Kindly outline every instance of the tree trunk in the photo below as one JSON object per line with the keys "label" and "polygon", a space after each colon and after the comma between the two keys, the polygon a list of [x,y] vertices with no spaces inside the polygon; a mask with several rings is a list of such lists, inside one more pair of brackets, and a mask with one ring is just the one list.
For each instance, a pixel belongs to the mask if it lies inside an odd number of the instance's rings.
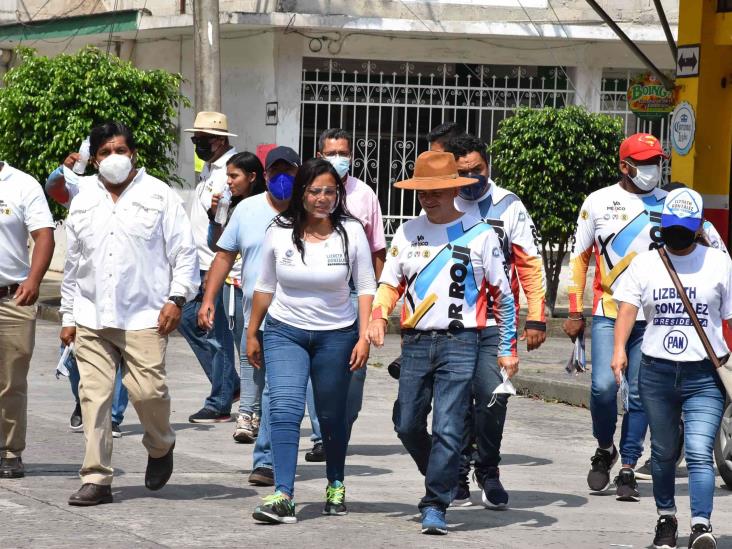
{"label": "tree trunk", "polygon": [[552,251],[550,243],[542,243],[542,249],[541,251],[544,264],[546,279],[546,303],[553,317],[555,311],[558,288],[563,260],[567,253],[567,240],[557,244],[557,251]]}

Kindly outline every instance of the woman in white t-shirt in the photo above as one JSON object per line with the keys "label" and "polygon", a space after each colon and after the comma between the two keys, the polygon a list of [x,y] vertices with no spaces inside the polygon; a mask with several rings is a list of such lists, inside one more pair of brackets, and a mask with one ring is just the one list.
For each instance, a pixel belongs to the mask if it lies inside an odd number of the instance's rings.
{"label": "woman in white t-shirt", "polygon": [[[637,255],[613,296],[620,304],[615,328],[614,355],[611,365],[619,384],[627,362],[625,346],[639,308],[643,308],[647,325],[641,349],[642,353],[639,377],[640,398],[648,418],[651,432],[653,490],[659,516],[653,546],[658,547],[676,547],[677,525],[674,496],[679,420],[683,415],[685,455],[688,470],[691,511],[691,534],[688,547],[710,548],[717,547],[710,524],[715,480],[713,461],[713,446],[725,405],[725,390],[657,250]],[[730,353],[723,337],[723,322],[732,318],[732,262],[724,252],[695,243],[695,239],[702,230],[702,197],[692,189],[680,188],[667,195],[662,215],[661,232],[669,258],[717,356],[722,357]]]}
{"label": "woman in white t-shirt", "polygon": [[[304,414],[307,383],[311,378],[326,455],[326,470],[328,481],[324,514],[346,515],[344,477],[345,457],[348,442],[346,404],[351,373],[366,365],[370,347],[365,333],[376,287],[368,242],[363,227],[346,209],[344,184],[329,162],[320,158],[304,162],[295,179],[292,197],[287,210],[275,218],[265,237],[260,275],[254,292],[246,345],[249,361],[257,368],[261,363],[261,348],[256,335],[266,314],[266,326],[263,342],[270,399],[270,432],[276,484],[274,494],[265,498],[253,515],[256,520],[273,523],[296,523],[294,511],[294,482],[301,422]],[[358,296],[358,311],[351,305],[349,282],[350,278],[354,280]]]}

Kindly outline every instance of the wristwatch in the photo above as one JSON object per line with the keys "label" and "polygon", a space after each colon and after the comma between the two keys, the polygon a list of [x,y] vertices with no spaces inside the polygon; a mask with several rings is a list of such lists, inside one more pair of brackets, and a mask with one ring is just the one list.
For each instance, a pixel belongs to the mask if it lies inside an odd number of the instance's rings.
{"label": "wristwatch", "polygon": [[182,309],[186,303],[186,301],[185,297],[181,296],[169,296],[168,301],[173,303],[174,304],[180,309]]}

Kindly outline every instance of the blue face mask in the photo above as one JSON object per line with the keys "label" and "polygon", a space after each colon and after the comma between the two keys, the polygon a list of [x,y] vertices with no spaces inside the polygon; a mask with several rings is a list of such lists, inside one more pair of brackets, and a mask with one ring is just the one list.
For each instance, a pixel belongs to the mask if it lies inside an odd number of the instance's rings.
{"label": "blue face mask", "polygon": [[286,200],[290,199],[293,191],[294,180],[294,176],[284,173],[280,173],[270,180],[267,185],[270,193],[278,200]]}
{"label": "blue face mask", "polygon": [[479,179],[476,183],[459,188],[459,196],[466,200],[473,201],[478,199],[483,196],[487,190],[489,185],[488,179],[484,175],[471,173],[464,176],[475,179]]}

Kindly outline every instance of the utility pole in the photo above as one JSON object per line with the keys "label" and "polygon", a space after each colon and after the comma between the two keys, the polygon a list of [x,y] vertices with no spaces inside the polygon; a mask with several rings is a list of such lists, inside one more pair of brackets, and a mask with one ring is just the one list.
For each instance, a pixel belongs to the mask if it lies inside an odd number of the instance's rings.
{"label": "utility pole", "polygon": [[195,96],[195,106],[196,112],[205,111],[221,112],[221,91],[219,33],[219,0],[194,0],[193,4]]}

